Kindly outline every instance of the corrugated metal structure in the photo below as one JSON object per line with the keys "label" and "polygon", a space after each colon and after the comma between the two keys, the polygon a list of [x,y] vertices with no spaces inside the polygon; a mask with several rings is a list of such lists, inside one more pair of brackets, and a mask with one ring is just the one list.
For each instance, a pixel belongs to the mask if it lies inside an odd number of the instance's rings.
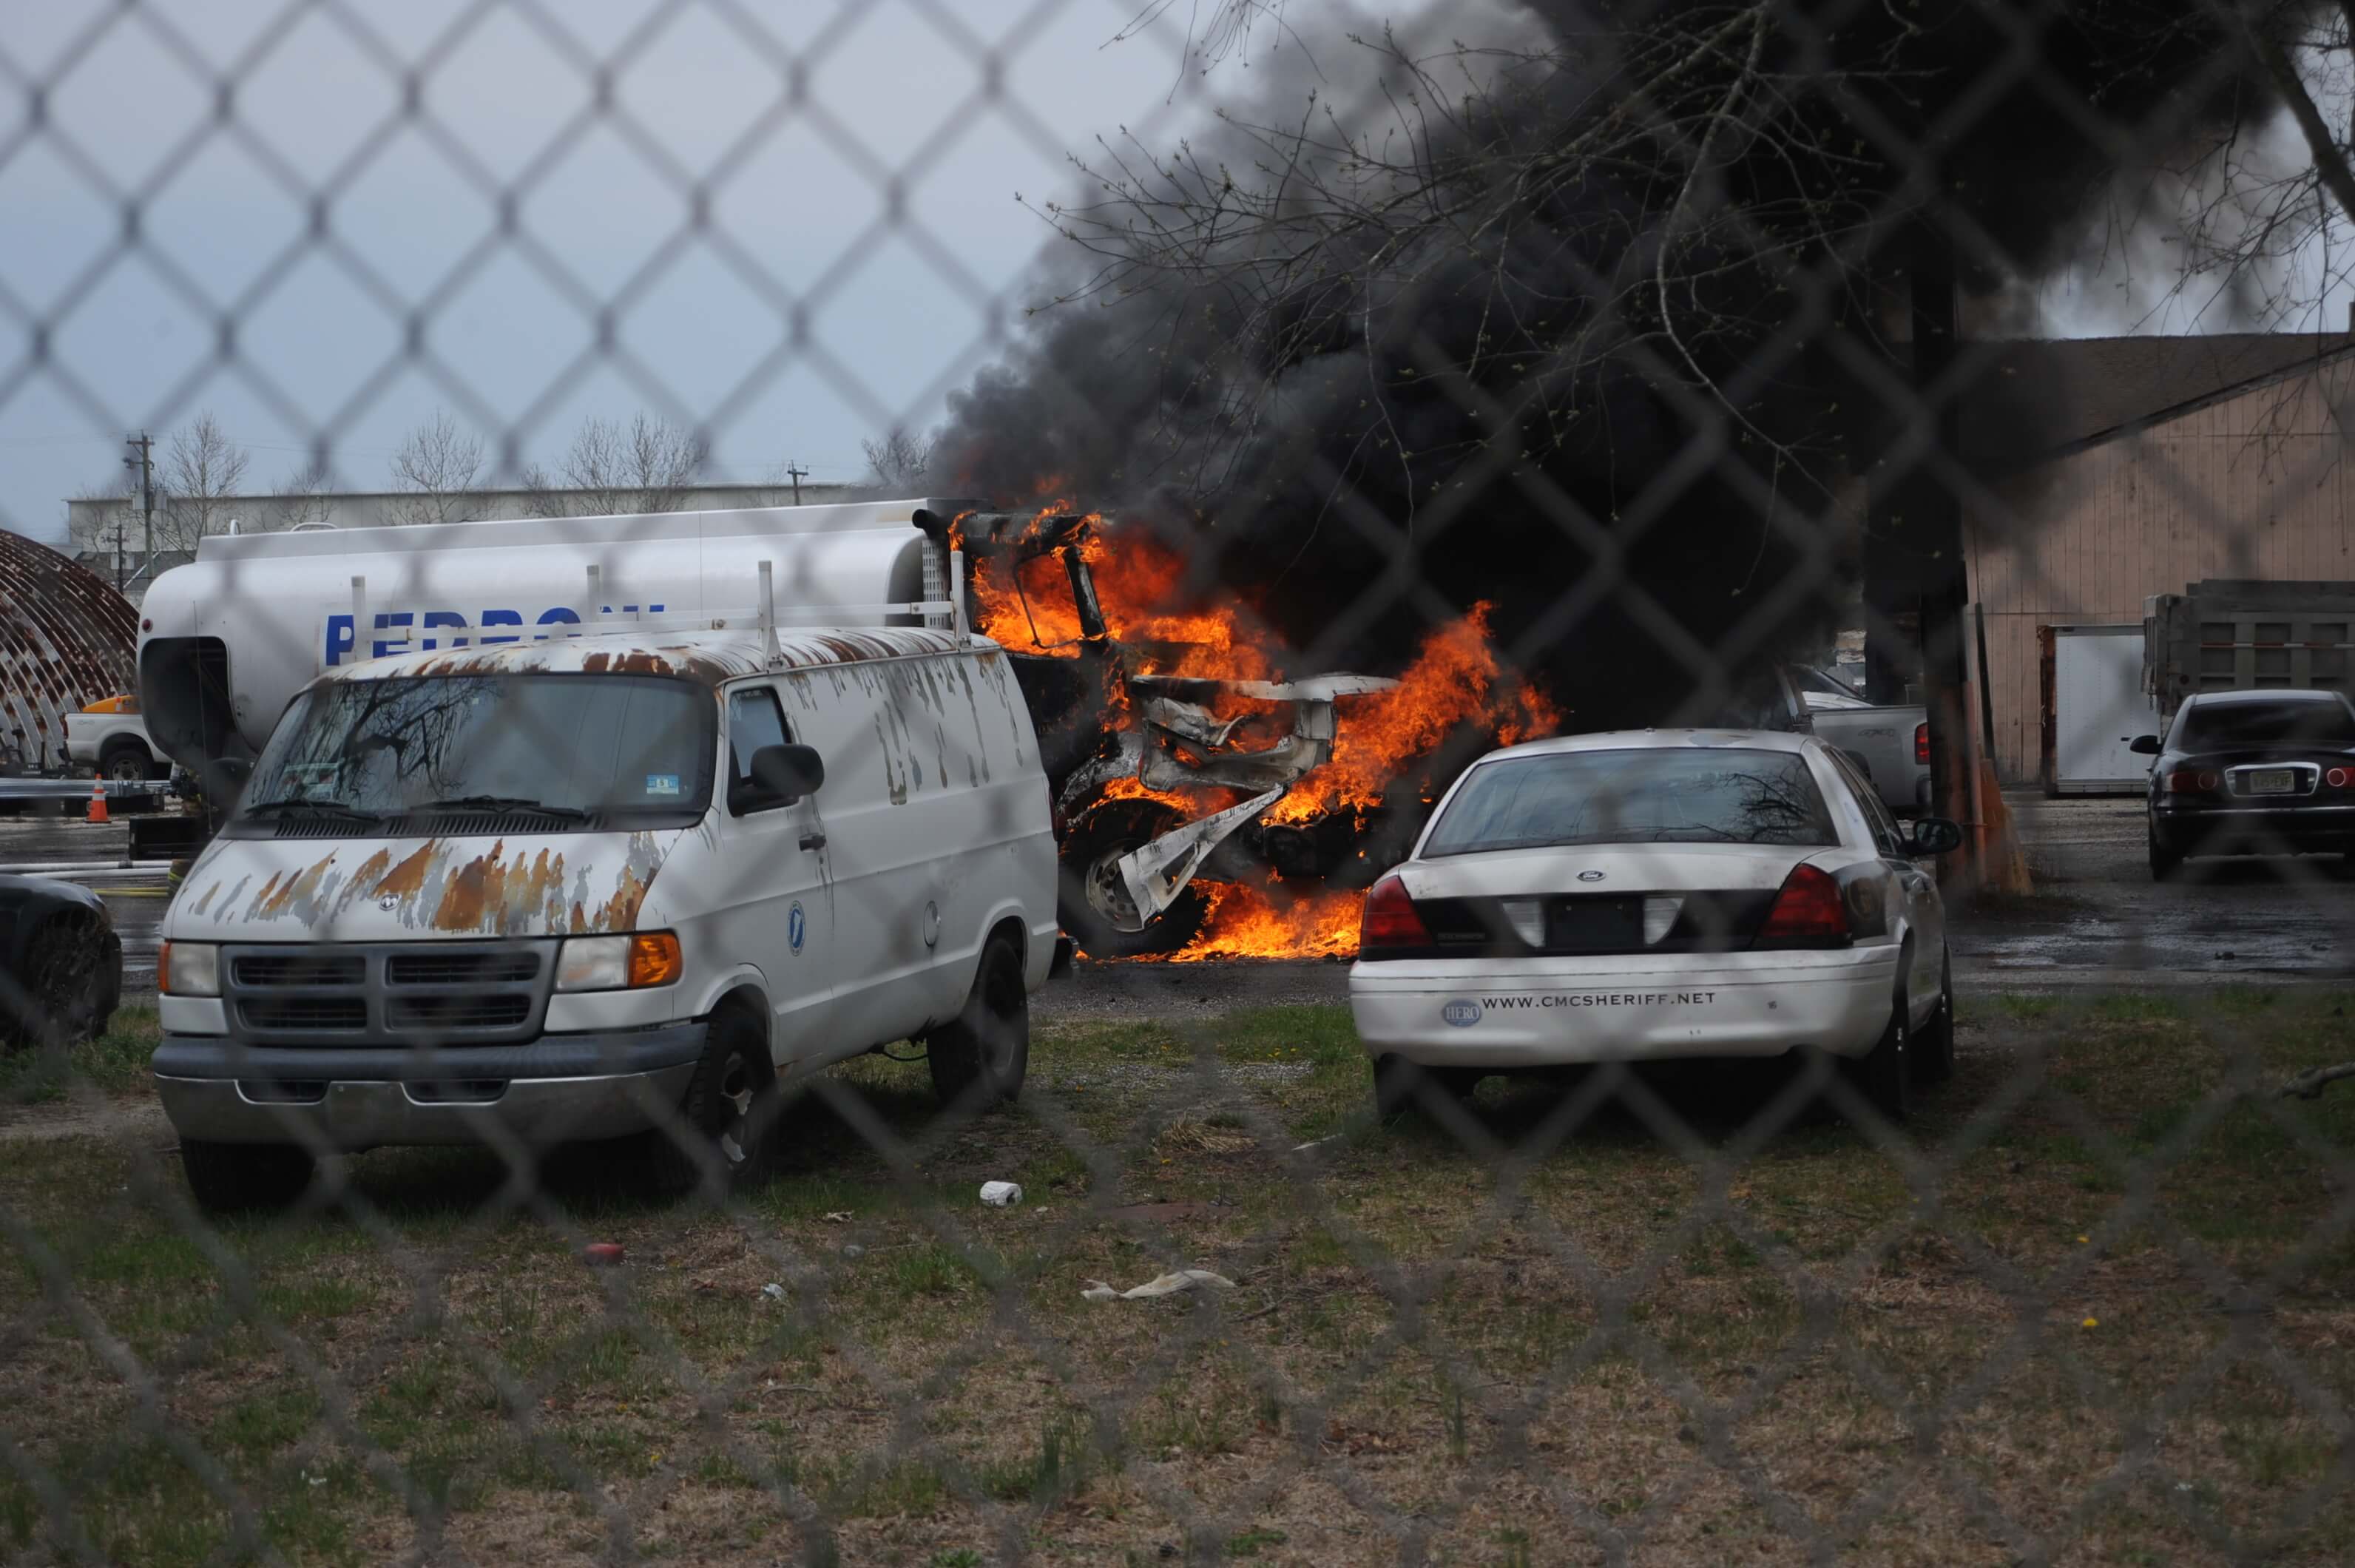
{"label": "corrugated metal structure", "polygon": [[[2006,783],[2042,782],[2047,768],[2040,629],[2062,624],[2142,622],[2147,599],[2211,578],[2313,581],[2355,579],[2355,478],[2345,460],[2355,406],[2355,349],[2342,335],[2254,335],[2240,339],[2091,340],[2085,345],[2040,345],[2042,351],[2086,359],[2088,387],[2066,401],[2084,417],[2073,422],[2056,410],[2041,456],[2016,466],[1968,506],[1971,591],[1986,613],[1987,673],[1998,769]],[[2135,379],[2135,367],[2118,347],[2139,340],[2147,367],[2139,412],[2120,387]]]}
{"label": "corrugated metal structure", "polygon": [[135,611],[107,581],[62,554],[16,533],[0,531],[0,740],[16,748],[18,766],[32,769],[63,764],[64,718],[92,701],[134,690]]}

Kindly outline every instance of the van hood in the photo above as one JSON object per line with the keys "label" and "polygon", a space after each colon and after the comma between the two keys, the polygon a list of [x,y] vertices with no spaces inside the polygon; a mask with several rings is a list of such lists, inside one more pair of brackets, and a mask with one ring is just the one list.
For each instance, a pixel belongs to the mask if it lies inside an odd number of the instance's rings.
{"label": "van hood", "polygon": [[632,930],[654,877],[685,828],[655,832],[453,837],[415,839],[216,839],[190,868],[165,916],[164,935],[174,940],[259,941],[371,941],[474,936],[539,936]]}

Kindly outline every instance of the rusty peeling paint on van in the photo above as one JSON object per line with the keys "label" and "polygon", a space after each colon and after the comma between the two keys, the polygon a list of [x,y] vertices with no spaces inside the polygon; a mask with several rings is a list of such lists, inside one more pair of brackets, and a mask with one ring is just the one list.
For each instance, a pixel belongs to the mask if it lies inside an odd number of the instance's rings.
{"label": "rusty peeling paint on van", "polygon": [[[225,898],[218,879],[197,892],[189,912],[201,915],[218,903],[215,920],[261,923],[290,919],[313,927],[331,923],[362,901],[376,903],[405,927],[451,933],[518,935],[632,930],[662,856],[655,834],[630,834],[618,857],[610,853],[569,862],[565,851],[541,847],[508,855],[504,838],[474,855],[452,841],[430,837],[396,864],[389,849],[378,848],[349,874],[337,868],[337,851],[299,869],[273,872],[237,916],[229,912],[251,878],[241,878]],[[613,841],[580,840],[609,850]]]}

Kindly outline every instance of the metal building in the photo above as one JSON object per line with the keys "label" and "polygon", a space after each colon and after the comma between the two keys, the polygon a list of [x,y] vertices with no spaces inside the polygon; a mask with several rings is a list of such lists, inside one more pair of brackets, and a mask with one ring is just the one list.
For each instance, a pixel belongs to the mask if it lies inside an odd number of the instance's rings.
{"label": "metal building", "polygon": [[133,691],[137,623],[134,609],[106,580],[60,553],[14,532],[0,531],[0,755],[9,772],[17,773],[63,765],[64,717],[93,701]]}

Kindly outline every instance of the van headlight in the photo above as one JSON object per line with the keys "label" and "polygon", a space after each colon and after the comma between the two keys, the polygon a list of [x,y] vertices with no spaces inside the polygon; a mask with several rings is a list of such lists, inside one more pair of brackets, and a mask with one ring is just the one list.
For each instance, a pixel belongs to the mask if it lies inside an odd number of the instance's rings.
{"label": "van headlight", "polygon": [[654,987],[677,982],[683,972],[681,947],[676,934],[667,931],[608,936],[567,938],[559,950],[554,987],[559,992],[587,992]]}
{"label": "van headlight", "polygon": [[160,945],[157,963],[157,982],[159,994],[201,997],[219,997],[219,949],[218,944],[166,941]]}

